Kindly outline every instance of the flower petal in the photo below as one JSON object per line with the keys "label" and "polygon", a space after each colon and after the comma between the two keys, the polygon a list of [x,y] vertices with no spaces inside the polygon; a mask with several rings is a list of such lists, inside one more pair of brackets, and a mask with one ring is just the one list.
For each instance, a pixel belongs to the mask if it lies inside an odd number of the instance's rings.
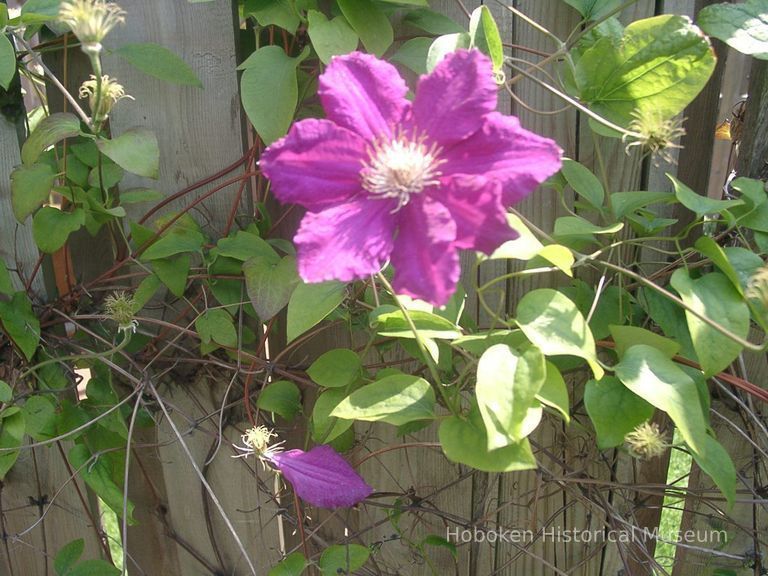
{"label": "flower petal", "polygon": [[396,207],[396,201],[363,199],[338,205],[319,212],[306,214],[293,241],[297,245],[299,274],[307,282],[318,282],[329,280],[351,281],[379,271],[392,250],[395,220],[391,212]]}
{"label": "flower petal", "polygon": [[540,136],[521,127],[518,118],[493,112],[487,116],[482,128],[468,138],[452,147],[444,150],[440,157],[446,161],[442,168],[443,175],[462,174],[480,174],[490,179],[498,179],[502,185],[502,199],[505,206],[516,203],[528,195],[542,182],[560,169],[562,152],[553,140]]}
{"label": "flower petal", "polygon": [[426,132],[432,140],[444,146],[457,142],[467,137],[480,128],[484,115],[496,109],[497,97],[497,87],[492,76],[492,65],[489,59],[477,50],[468,51],[460,50],[446,56],[428,76],[422,76],[418,84],[413,105],[413,120],[417,130]]}
{"label": "flower petal", "polygon": [[361,190],[360,172],[366,156],[366,144],[358,135],[339,127],[327,120],[307,119],[294,124],[287,136],[272,144],[262,153],[259,163],[262,172],[271,180],[273,193],[281,202],[299,204],[311,210],[318,210],[326,206],[350,199]]}
{"label": "flower petal", "polygon": [[436,306],[445,304],[455,290],[460,274],[458,255],[453,243],[456,237],[456,226],[447,208],[438,202],[428,197],[424,197],[412,201],[400,210],[399,229],[391,259],[395,270],[393,286],[396,292],[420,299]]}
{"label": "flower petal", "polygon": [[382,135],[390,136],[395,125],[401,121],[405,112],[411,106],[405,98],[408,88],[394,66],[369,54],[354,52],[347,55],[334,57],[324,73],[320,76],[318,93],[326,114],[329,119],[371,141]]}
{"label": "flower petal", "polygon": [[327,445],[320,445],[307,452],[300,450],[292,450],[274,455],[271,460],[292,485],[295,492],[301,499],[314,506],[326,508],[351,507],[367,497],[374,491],[363,479],[333,448]]}
{"label": "flower petal", "polygon": [[458,175],[444,180],[439,200],[449,211],[456,225],[456,238],[453,245],[458,248],[479,250],[489,255],[504,242],[516,239],[519,235],[507,222],[505,210],[501,202],[501,186],[499,182],[479,176]]}

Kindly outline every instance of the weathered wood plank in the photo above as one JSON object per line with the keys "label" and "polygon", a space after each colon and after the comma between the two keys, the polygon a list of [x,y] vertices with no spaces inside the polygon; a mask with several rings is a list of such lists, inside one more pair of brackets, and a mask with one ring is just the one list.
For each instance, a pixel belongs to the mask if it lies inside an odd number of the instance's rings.
{"label": "weathered wood plank", "polygon": [[[126,25],[114,29],[104,44],[108,48],[115,48],[128,43],[151,42],[160,44],[171,50],[187,62],[200,78],[203,88],[178,86],[141,73],[117,56],[104,56],[104,71],[124,85],[127,93],[136,98],[135,102],[122,101],[111,114],[110,126],[113,134],[118,135],[129,128],[142,127],[155,131],[160,146],[160,168],[158,181],[126,175],[121,188],[144,186],[155,188],[169,195],[214,174],[244,156],[245,138],[236,71],[236,35],[235,10],[230,0],[201,3],[179,2],[157,2],[150,0],[126,0],[120,4],[127,12]],[[205,227],[209,233],[219,236],[229,216],[238,186],[231,186],[213,195],[192,213]],[[181,198],[169,206],[168,210],[178,210],[216,185],[218,180],[198,190],[192,197]],[[241,206],[248,213],[249,195],[244,193]]]}

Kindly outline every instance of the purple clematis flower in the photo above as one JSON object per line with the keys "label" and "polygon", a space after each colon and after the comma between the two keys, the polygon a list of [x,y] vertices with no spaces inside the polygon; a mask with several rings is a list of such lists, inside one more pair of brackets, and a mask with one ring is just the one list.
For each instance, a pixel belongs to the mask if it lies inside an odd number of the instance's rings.
{"label": "purple clematis flower", "polygon": [[295,123],[286,137],[266,148],[259,163],[280,202],[299,204],[308,210],[293,241],[297,245],[299,274],[307,283],[331,280],[351,281],[378,272],[389,259],[395,269],[394,290],[439,306],[445,304],[455,289],[460,270],[457,249],[470,249],[488,253],[518,234],[508,226],[505,207],[520,200],[561,167],[561,151],[555,142],[522,129],[517,118],[496,113],[497,92],[490,60],[477,50],[448,54],[429,75],[420,77],[413,102],[406,100],[407,85],[392,65],[367,54],[357,52],[334,58],[319,79],[318,92],[328,119],[308,119]]}
{"label": "purple clematis flower", "polygon": [[316,446],[307,452],[296,449],[284,452],[282,446],[285,441],[271,442],[277,435],[274,431],[263,426],[249,428],[242,436],[243,446],[235,445],[235,449],[240,452],[236,458],[254,455],[263,462],[280,471],[291,484],[299,497],[312,505],[325,508],[350,507],[368,497],[373,490],[353,468],[331,447],[327,445]]}
{"label": "purple clematis flower", "polygon": [[303,500],[314,506],[326,508],[351,507],[369,496],[373,490],[331,446],[319,445],[306,452],[297,449],[274,454],[270,461],[292,485],[297,495]]}

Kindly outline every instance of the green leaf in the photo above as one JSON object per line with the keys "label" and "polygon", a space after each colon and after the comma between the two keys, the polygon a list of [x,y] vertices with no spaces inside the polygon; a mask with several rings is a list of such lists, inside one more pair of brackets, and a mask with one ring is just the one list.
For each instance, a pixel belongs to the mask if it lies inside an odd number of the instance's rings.
{"label": "green leaf", "polygon": [[544,356],[538,348],[530,347],[521,354],[503,343],[490,347],[478,360],[476,394],[478,404],[486,429],[489,450],[517,443],[527,436],[538,423],[541,417],[541,408],[536,397],[546,378],[546,368]]}
{"label": "green leaf", "polygon": [[[693,281],[684,269],[678,269],[671,277],[671,285],[680,295],[685,304],[702,315],[715,321],[719,324],[742,338],[746,338],[749,331],[750,312],[746,303],[726,277],[718,273],[711,273]],[[705,376],[710,377],[727,368],[742,350],[742,346],[686,310],[686,319],[696,353]]]}
{"label": "green leaf", "polygon": [[41,120],[34,131],[29,136],[22,147],[21,153],[21,157],[24,164],[30,164],[36,162],[39,157],[46,149],[67,137],[72,137],[77,136],[80,132],[80,121],[76,116],[70,113],[55,113]]}
{"label": "green leaf", "polygon": [[4,480],[8,472],[13,466],[18,458],[19,452],[18,448],[22,445],[25,429],[25,420],[24,413],[17,407],[7,408],[0,414],[0,481]]}
{"label": "green leaf", "polygon": [[233,323],[233,319],[224,309],[218,308],[208,310],[197,318],[195,322],[195,327],[203,343],[208,345],[212,341],[225,347],[236,348],[238,343],[238,338],[236,329]]}
{"label": "green leaf", "polygon": [[159,279],[167,286],[171,293],[178,297],[182,297],[185,289],[188,275],[190,270],[191,260],[189,254],[182,254],[174,257],[155,260],[152,263],[153,270]]}
{"label": "green leaf", "polygon": [[616,345],[615,349],[619,358],[622,358],[628,349],[632,346],[638,344],[644,344],[655,348],[663,353],[670,358],[674,357],[680,350],[680,344],[670,339],[640,327],[610,325],[610,332]]}
{"label": "green leaf", "polygon": [[254,52],[240,67],[245,69],[241,81],[241,98],[246,114],[266,145],[270,144],[286,134],[293,120],[298,100],[298,84],[296,70],[304,55],[297,58],[290,58],[280,46],[266,46]]}
{"label": "green leaf", "polygon": [[35,242],[40,251],[47,253],[55,252],[65,244],[70,234],[80,229],[85,223],[85,211],[79,207],[72,212],[66,212],[53,207],[45,206],[34,215],[32,230]]}
{"label": "green leaf", "polygon": [[768,6],[765,0],[749,0],[739,4],[723,3],[706,6],[698,13],[697,22],[704,32],[725,42],[734,49],[759,59],[768,60]]}
{"label": "green leaf", "polygon": [[575,79],[581,98],[595,112],[620,125],[629,126],[633,119],[633,111],[663,120],[671,118],[681,112],[703,88],[714,70],[715,55],[707,39],[687,17],[676,15],[663,15],[636,21],[626,27],[620,43],[609,37],[603,37],[584,53],[576,64]]}
{"label": "green leaf", "polygon": [[450,552],[454,559],[454,561],[458,561],[458,550],[455,544],[449,541],[442,537],[433,534],[429,534],[431,535],[426,536],[422,542],[422,546],[426,545],[438,547],[445,548]]}
{"label": "green leaf", "polygon": [[[393,306],[383,305],[372,311],[369,315],[369,324],[379,335],[393,337],[413,339],[415,337],[402,311]],[[422,338],[439,339],[454,339],[462,336],[461,329],[449,320],[435,314],[420,310],[410,310],[408,314]]]}
{"label": "green leaf", "polygon": [[356,382],[361,375],[362,365],[360,358],[354,351],[346,348],[339,348],[324,353],[307,368],[307,373],[313,381],[323,387],[334,388],[345,387]]}
{"label": "green leaf", "polygon": [[468,49],[471,43],[471,38],[469,34],[465,32],[459,32],[440,36],[433,41],[428,53],[427,60],[427,71],[431,72],[444,57],[453,52],[460,49]]}
{"label": "green leaf", "polygon": [[244,262],[255,257],[260,257],[274,263],[279,262],[280,258],[269,243],[254,233],[240,230],[232,237],[221,238],[217,244],[218,254],[229,258],[233,258]]}
{"label": "green leaf", "polygon": [[675,196],[668,192],[638,191],[630,192],[616,192],[611,194],[611,205],[615,219],[619,220],[623,218],[627,215],[639,209],[655,203],[669,203],[675,201]]}
{"label": "green leaf", "polygon": [[315,402],[312,414],[312,422],[311,431],[313,440],[318,443],[328,443],[338,437],[350,428],[353,424],[352,420],[338,418],[330,415],[334,410],[342,401],[346,399],[347,393],[345,389],[330,389],[320,394]]}
{"label": "green leaf", "polygon": [[444,14],[426,8],[413,10],[408,13],[403,20],[404,23],[434,35],[442,35],[458,33],[466,33],[465,28]]}
{"label": "green leaf", "polygon": [[[72,466],[86,483],[100,498],[108,506],[121,518],[123,514],[123,489],[116,484],[112,478],[112,472],[106,458],[99,456],[93,458],[89,449],[84,444],[77,444],[71,448],[67,455]],[[133,517],[134,504],[129,501],[127,507],[128,521],[131,525],[135,524]]]}
{"label": "green leaf", "polygon": [[497,25],[489,8],[483,5],[475,9],[471,14],[469,27],[470,43],[470,48],[476,48],[490,57],[493,65],[494,72],[502,70],[504,62],[503,46]]}
{"label": "green leaf", "polygon": [[257,400],[257,405],[260,409],[275,413],[290,421],[302,410],[300,389],[292,382],[284,380],[279,380],[268,384],[259,394]]}
{"label": "green leaf", "polygon": [[247,292],[254,309],[262,321],[269,320],[282,310],[289,302],[293,293],[300,281],[297,271],[296,260],[294,256],[286,256],[276,261],[269,258],[257,256],[247,261],[243,266]]}
{"label": "green leaf", "polygon": [[366,50],[380,57],[384,54],[393,42],[394,34],[389,20],[379,7],[370,0],[337,0],[338,5],[345,18],[360,38]]}
{"label": "green leaf", "polygon": [[26,434],[38,441],[53,438],[56,434],[56,429],[55,425],[56,417],[56,407],[52,401],[44,396],[36,395],[28,398],[22,409],[25,415],[26,429]]}
{"label": "green leaf", "polygon": [[20,291],[13,294],[11,301],[0,301],[0,325],[10,339],[22,353],[27,360],[31,360],[38,346],[40,338],[40,323],[33,311],[31,303],[26,293]]}
{"label": "green leaf", "polygon": [[121,576],[121,571],[111,564],[101,559],[91,559],[80,563],[65,575],[68,576]]}
{"label": "green leaf", "polygon": [[737,480],[736,471],[732,460],[729,454],[723,446],[715,439],[708,435],[704,437],[704,450],[700,451],[692,450],[692,455],[694,459],[704,472],[710,476],[726,498],[730,510],[733,507],[736,495],[736,484]]}
{"label": "green leaf", "polygon": [[567,158],[563,160],[561,171],[567,182],[572,187],[574,191],[586,200],[593,206],[599,210],[601,209],[604,201],[605,191],[602,185],[596,176],[587,168],[578,162]]}
{"label": "green leaf", "polygon": [[99,150],[128,172],[150,178],[157,178],[159,167],[159,147],[155,134],[150,130],[142,128],[134,128],[125,131],[119,136],[111,140],[105,139],[100,139],[96,141]]}
{"label": "green leaf", "polygon": [[259,25],[264,27],[274,25],[282,28],[292,33],[298,28],[300,21],[298,12],[292,0],[246,0],[243,9],[244,13],[251,15],[255,18]]}
{"label": "green leaf", "polygon": [[585,407],[596,431],[598,448],[602,450],[623,444],[625,436],[639,425],[649,420],[653,415],[654,407],[629,389],[616,378],[612,376],[605,376],[600,381],[590,380],[586,383],[584,394]]}
{"label": "green leaf", "polygon": [[[705,236],[698,238],[695,244],[695,248],[703,255],[711,260],[714,265],[729,279],[740,296],[744,296],[744,291],[742,287],[742,280],[730,262],[723,248],[718,245],[711,237]],[[762,266],[762,259],[747,250],[748,254],[753,254],[761,263],[757,265]]]}
{"label": "green leaf", "polygon": [[538,256],[550,262],[569,276],[572,276],[572,266],[574,262],[573,253],[566,247],[556,244],[552,244],[545,246],[535,237],[518,216],[511,214],[506,214],[509,225],[519,233],[518,238],[504,243],[496,249],[490,257],[491,259],[506,258],[512,258],[522,260],[530,260]]}
{"label": "green leaf", "polygon": [[20,165],[10,174],[11,182],[11,199],[14,215],[19,222],[23,223],[25,219],[44,203],[48,200],[56,177],[54,170],[49,163],[33,163]]}
{"label": "green leaf", "polygon": [[390,58],[392,62],[400,63],[417,74],[422,75],[427,73],[427,58],[433,39],[425,37],[418,37],[410,39],[402,44]]}
{"label": "green leaf", "polygon": [[134,308],[134,312],[137,312],[143,308],[152,298],[161,284],[160,278],[156,274],[151,274],[143,279],[133,294]]}
{"label": "green leaf", "polygon": [[308,563],[301,552],[294,552],[270,569],[268,576],[300,576],[304,571]]}
{"label": "green leaf", "polygon": [[323,576],[337,576],[341,574],[351,574],[363,567],[370,555],[370,549],[364,546],[353,544],[345,545],[331,545],[324,550],[319,560],[318,565]]}
{"label": "green leaf", "polygon": [[178,226],[174,226],[165,232],[164,235],[148,247],[141,255],[141,260],[148,261],[169,258],[167,257],[189,252],[194,253],[199,252],[205,242],[205,238],[200,232],[186,227]]}
{"label": "green leaf", "polygon": [[528,339],[546,355],[571,355],[586,359],[597,379],[602,378],[604,371],[598,362],[594,338],[583,316],[574,303],[561,293],[552,289],[540,289],[527,293],[518,304],[516,322]]}
{"label": "green leaf", "polygon": [[485,427],[477,405],[473,404],[469,417],[465,419],[456,416],[452,416],[442,421],[439,430],[439,438],[443,451],[449,460],[467,465],[482,471],[491,472],[502,472],[534,469],[538,467],[527,437],[518,443],[509,445],[495,450],[489,450]]}
{"label": "green leaf", "polygon": [[116,185],[124,177],[124,169],[110,160],[105,160],[100,167],[94,167],[90,172],[88,179],[88,183],[92,188],[101,189],[109,189]]}
{"label": "green leaf", "polygon": [[706,419],[700,403],[691,399],[698,399],[697,386],[691,378],[662,352],[650,346],[641,344],[630,347],[619,364],[615,365],[615,374],[627,388],[657,408],[666,412],[680,431],[683,438],[694,451],[704,451],[706,442]]}
{"label": "green leaf", "polygon": [[308,26],[307,31],[318,56],[323,63],[328,64],[333,56],[346,54],[355,50],[358,46],[359,38],[342,15],[329,20],[320,11],[310,10],[308,14]]}
{"label": "green leaf", "polygon": [[546,362],[546,377],[539,391],[536,395],[536,399],[543,404],[557,410],[562,416],[566,423],[570,422],[568,389],[562,375],[556,366],[550,362]]}
{"label": "green leaf", "polygon": [[339,282],[332,281],[313,284],[300,283],[295,289],[288,304],[287,321],[287,341],[290,342],[319,323],[344,301],[346,294],[346,285]]}
{"label": "green leaf", "polygon": [[599,20],[612,11],[620,6],[623,0],[563,0],[569,5],[576,9],[586,20]]}
{"label": "green leaf", "polygon": [[667,174],[667,177],[672,181],[675,191],[676,198],[688,209],[696,213],[697,217],[701,217],[708,214],[720,213],[730,208],[744,204],[743,200],[716,200],[696,193],[672,175]]}
{"label": "green leaf", "polygon": [[352,420],[381,421],[398,426],[412,421],[434,418],[435,393],[428,382],[422,378],[404,374],[389,376],[358,389],[338,404],[331,413],[332,416]]}
{"label": "green leaf", "polygon": [[0,32],[0,87],[7,91],[16,72],[16,55],[13,46],[7,36]]}
{"label": "green leaf", "polygon": [[60,9],[60,4],[62,0],[29,0],[22,5],[21,16],[21,21],[26,24],[39,24],[55,20],[58,16]]}
{"label": "green leaf", "polygon": [[14,291],[14,287],[12,279],[10,273],[7,268],[5,262],[0,258],[0,294],[12,295]]}
{"label": "green leaf", "polygon": [[54,570],[58,576],[67,576],[68,572],[72,568],[82,555],[84,550],[84,539],[80,538],[72,541],[58,551],[54,559]]}
{"label": "green leaf", "polygon": [[142,72],[149,75],[170,83],[203,88],[202,83],[195,72],[185,61],[172,51],[156,43],[146,42],[142,43],[133,43],[125,44],[112,52],[117,55]]}
{"label": "green leaf", "polygon": [[13,398],[13,392],[10,386],[5,381],[0,379],[0,401],[5,403],[10,402]]}
{"label": "green leaf", "polygon": [[580,236],[590,236],[594,234],[614,234],[623,229],[624,224],[620,222],[604,227],[598,226],[583,218],[576,216],[564,216],[556,219],[554,227],[554,233],[557,237]]}

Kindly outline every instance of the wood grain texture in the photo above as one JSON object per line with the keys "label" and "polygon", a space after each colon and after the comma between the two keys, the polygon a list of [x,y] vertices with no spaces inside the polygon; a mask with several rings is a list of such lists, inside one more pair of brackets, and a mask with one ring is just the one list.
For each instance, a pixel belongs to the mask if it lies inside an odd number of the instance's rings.
{"label": "wood grain texture", "polygon": [[[141,127],[155,131],[160,147],[159,179],[155,181],[127,174],[121,187],[149,186],[169,195],[219,171],[242,157],[245,152],[243,122],[238,89],[237,74],[235,11],[231,0],[219,0],[204,3],[176,2],[158,2],[151,0],[126,0],[120,4],[127,11],[126,24],[113,30],[105,44],[107,48],[116,48],[128,43],[153,42],[168,48],[182,58],[200,78],[203,87],[178,86],[144,74],[116,56],[105,56],[104,72],[118,79],[135,101],[124,100],[115,107],[109,123],[114,136],[130,128]],[[191,213],[205,226],[207,231],[218,237],[229,215],[237,186],[231,186],[214,195]],[[214,186],[215,182],[170,205],[167,210],[178,210]],[[248,194],[244,194],[242,206],[248,212]]]}

